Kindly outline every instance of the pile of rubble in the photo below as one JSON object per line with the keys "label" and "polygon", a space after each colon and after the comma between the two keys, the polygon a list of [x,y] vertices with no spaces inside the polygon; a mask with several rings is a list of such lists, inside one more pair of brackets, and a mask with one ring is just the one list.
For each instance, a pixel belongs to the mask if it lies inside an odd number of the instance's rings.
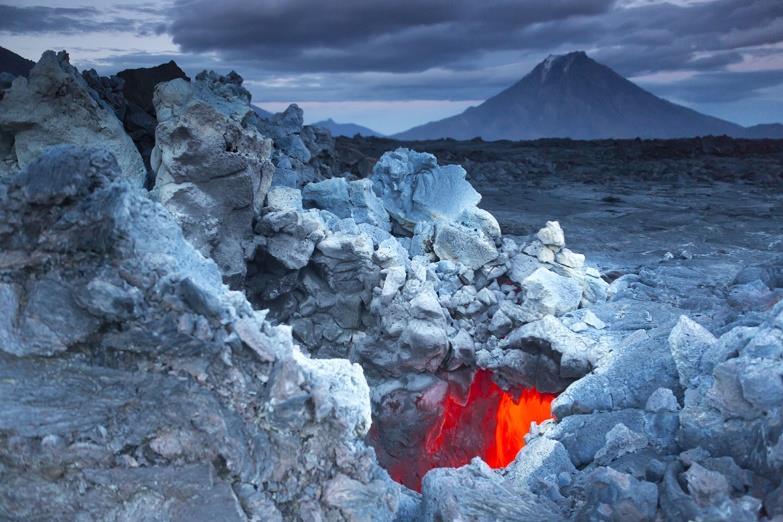
{"label": "pile of rubble", "polygon": [[[667,335],[615,327],[611,313],[629,289],[627,279],[607,284],[583,256],[567,249],[561,226],[553,220],[531,237],[506,238],[459,165],[440,166],[432,155],[402,148],[383,154],[366,179],[332,175],[329,134],[304,126],[297,106],[270,117],[258,116],[239,76],[203,73],[158,84],[154,90],[155,144],[150,154],[152,191],[144,191],[145,164],[106,100],[82,78],[62,54],[46,53],[27,79],[18,77],[0,101],[0,340],[0,518],[231,520],[561,520],[752,519],[783,517],[783,303],[773,308],[760,326],[740,326],[717,338],[684,316]],[[423,477],[421,496],[391,480],[384,469],[417,458],[430,427],[441,419],[447,390],[468,388],[476,372],[488,370],[501,388],[516,393],[527,388],[558,395],[551,408],[555,418],[533,429],[523,450],[508,468],[493,470],[478,458],[465,467],[433,469]]]}
{"label": "pile of rubble", "polygon": [[552,405],[557,420],[541,424],[511,465],[498,472],[477,459],[461,469],[435,469],[424,477],[421,509],[426,519],[489,520],[504,512],[509,519],[530,514],[531,505],[540,506],[546,519],[615,520],[779,520],[783,515],[783,409],[783,303],[778,304],[759,327],[737,327],[718,338],[683,315],[665,343],[651,342],[640,329],[605,359],[598,371],[573,383]]}
{"label": "pile of rubble", "polygon": [[271,311],[275,320],[292,326],[295,339],[317,357],[343,357],[361,363],[373,390],[374,420],[373,442],[382,464],[389,467],[395,462],[415,461],[433,424],[442,417],[442,400],[450,383],[467,389],[477,368],[491,370],[497,382],[507,389],[535,388],[541,392],[558,393],[594,368],[607,346],[583,339],[558,318],[605,299],[608,286],[595,269],[586,268],[583,257],[565,248],[563,230],[553,221],[522,245],[502,236],[494,217],[476,206],[481,197],[465,179],[465,171],[457,166],[439,167],[433,156],[401,148],[383,156],[368,179],[352,181],[336,178],[306,185],[302,190],[272,186],[256,229],[262,236],[246,290],[252,302]]}

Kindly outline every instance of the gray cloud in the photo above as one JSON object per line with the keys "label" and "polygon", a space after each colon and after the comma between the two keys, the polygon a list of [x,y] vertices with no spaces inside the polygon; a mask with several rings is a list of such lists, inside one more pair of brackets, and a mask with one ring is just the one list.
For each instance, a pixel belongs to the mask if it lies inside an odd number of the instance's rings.
{"label": "gray cloud", "polygon": [[477,65],[483,56],[497,51],[536,51],[577,45],[597,49],[597,54],[626,74],[683,69],[714,69],[742,60],[737,48],[783,42],[783,3],[779,0],[718,0],[688,5],[659,3],[627,8],[617,6],[613,0],[539,0],[521,3],[511,0],[480,2],[473,0],[432,0],[425,2],[407,0],[391,3],[380,0],[346,0],[335,4],[318,0],[244,2],[240,1],[178,0],[171,11],[172,21],[168,29],[176,43],[187,52],[214,51],[234,60],[250,60],[281,71],[333,72],[358,71],[419,71],[434,67]]}
{"label": "gray cloud", "polygon": [[417,71],[479,59],[488,52],[520,49],[527,39],[525,31],[539,24],[556,22],[605,13],[612,7],[614,0],[555,0],[526,2],[523,6],[516,0],[492,0],[481,2],[473,0],[400,0],[396,2],[381,0],[347,0],[339,2],[324,2],[320,0],[301,0],[284,3],[272,1],[250,3],[238,0],[215,2],[208,0],[178,0],[172,10],[173,20],[169,28],[175,43],[188,52],[216,51],[231,59],[249,59],[280,70],[295,71]]}
{"label": "gray cloud", "polygon": [[762,71],[736,72],[720,72],[702,73],[690,78],[666,84],[646,85],[658,95],[674,98],[692,103],[719,103],[749,99],[761,95],[764,90],[783,85],[783,70],[766,70]]}
{"label": "gray cloud", "polygon": [[164,12],[150,4],[131,5],[120,5],[107,9],[99,9],[95,7],[20,6],[0,4],[0,32],[11,34],[42,34],[46,33],[75,34],[90,32],[132,32],[144,34],[154,32],[154,21],[162,16]]}
{"label": "gray cloud", "polygon": [[[783,49],[769,46],[783,42],[783,3],[779,0],[715,0],[684,5],[658,2],[620,4],[612,0],[534,0],[523,3],[513,0],[433,0],[425,1],[345,0],[337,3],[311,0],[245,2],[240,0],[175,0],[166,30],[185,53],[211,52],[261,81],[274,76],[321,74],[323,78],[320,92],[311,82],[291,83],[294,95],[323,99],[350,93],[351,99],[475,99],[490,96],[528,72],[519,70],[514,78],[496,65],[515,62],[529,65],[551,53],[586,48],[593,57],[629,77],[668,71],[696,71],[701,83],[680,84],[678,95],[689,100],[702,88],[705,98],[739,99],[753,94],[755,85],[770,81],[771,74],[733,76],[726,69],[764,51],[783,55]],[[716,85],[708,90],[705,82],[713,80]]]}
{"label": "gray cloud", "polygon": [[[783,0],[711,0],[696,2],[597,0],[404,0],[342,0],[334,3],[321,0],[173,0],[173,4],[102,2],[97,0],[91,7],[78,8],[0,6],[0,30],[10,34],[61,32],[115,31],[154,35],[168,33],[182,54],[166,55],[119,52],[95,63],[102,72],[156,64],[173,58],[192,74],[203,68],[240,71],[257,99],[268,101],[391,100],[474,100],[487,98],[515,82],[548,54],[584,49],[595,59],[630,77],[656,75],[678,78],[687,72],[687,79],[646,84],[654,93],[694,104],[718,104],[769,96],[768,90],[779,84],[783,61]],[[763,68],[772,71],[746,71],[757,67],[753,61],[764,62]]]}

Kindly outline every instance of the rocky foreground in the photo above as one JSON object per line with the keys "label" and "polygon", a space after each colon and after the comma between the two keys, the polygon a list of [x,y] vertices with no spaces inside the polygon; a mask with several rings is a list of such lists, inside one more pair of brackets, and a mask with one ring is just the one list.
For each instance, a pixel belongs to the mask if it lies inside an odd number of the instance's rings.
{"label": "rocky foreground", "polygon": [[[734,249],[722,297],[700,282],[693,251],[662,252],[655,269],[632,270],[628,259],[595,252],[612,239],[580,241],[583,227],[573,240],[598,258],[604,273],[566,245],[566,234],[554,218],[528,227],[524,207],[510,211],[503,183],[525,178],[491,161],[449,165],[430,154],[391,146],[375,157],[360,147],[349,150],[319,129],[304,126],[297,106],[267,118],[254,111],[240,76],[203,72],[191,81],[172,68],[153,72],[173,76],[159,82],[136,72],[135,118],[129,118],[125,80],[75,71],[65,55],[48,52],[26,78],[16,78],[0,99],[0,470],[0,518],[14,520],[766,520],[783,520],[783,263],[762,254],[743,267]],[[556,395],[550,420],[532,430],[523,449],[508,467],[494,470],[478,458],[463,467],[422,470],[415,465],[427,456],[431,468],[450,460],[426,454],[425,436],[441,423],[447,391],[467,389],[477,371],[490,371],[496,383],[513,394],[529,388]],[[754,173],[756,186],[775,186],[779,163],[761,160],[739,165]],[[511,238],[485,207],[498,203],[503,228],[515,227]],[[685,286],[677,280],[691,283],[695,301],[684,303]],[[696,311],[713,332],[683,314]],[[623,204],[630,196],[614,194],[607,204]],[[474,185],[491,194],[484,202]]]}

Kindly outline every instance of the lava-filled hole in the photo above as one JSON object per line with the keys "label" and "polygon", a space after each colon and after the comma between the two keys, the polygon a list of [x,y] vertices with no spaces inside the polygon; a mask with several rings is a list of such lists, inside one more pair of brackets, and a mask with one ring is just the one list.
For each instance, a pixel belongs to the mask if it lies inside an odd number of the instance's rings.
{"label": "lava-filled hole", "polygon": [[[380,462],[395,481],[420,492],[423,476],[431,469],[439,467],[459,467],[469,463],[477,455],[493,468],[502,468],[511,463],[524,445],[524,438],[533,422],[540,423],[552,418],[551,407],[554,395],[539,392],[533,388],[522,389],[518,396],[504,390],[494,382],[490,371],[480,369],[475,374],[466,393],[455,385],[449,385],[444,396],[436,406],[416,404],[419,409],[434,409],[434,417],[425,413],[420,418],[427,419],[426,427],[395,425],[395,419],[382,419],[374,425],[369,441],[376,447]],[[389,444],[381,431],[385,426],[398,433],[396,443]],[[406,419],[397,419],[403,425]]]}

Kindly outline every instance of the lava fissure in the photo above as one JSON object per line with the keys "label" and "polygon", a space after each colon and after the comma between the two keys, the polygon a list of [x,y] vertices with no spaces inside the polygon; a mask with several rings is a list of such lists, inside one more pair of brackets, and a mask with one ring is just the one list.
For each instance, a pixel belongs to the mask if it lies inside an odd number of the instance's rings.
{"label": "lava fissure", "polygon": [[474,457],[479,456],[493,468],[505,467],[513,460],[524,445],[524,437],[528,432],[532,422],[540,423],[551,418],[551,405],[554,395],[541,393],[533,388],[523,389],[516,401],[510,392],[505,391],[493,381],[491,371],[479,370],[475,375],[466,396],[461,394],[456,386],[450,386],[442,401],[442,414],[426,433],[420,454],[414,461],[393,463],[389,470],[395,480],[417,491],[421,491],[421,481],[426,472],[437,467],[459,467],[468,463]]}

